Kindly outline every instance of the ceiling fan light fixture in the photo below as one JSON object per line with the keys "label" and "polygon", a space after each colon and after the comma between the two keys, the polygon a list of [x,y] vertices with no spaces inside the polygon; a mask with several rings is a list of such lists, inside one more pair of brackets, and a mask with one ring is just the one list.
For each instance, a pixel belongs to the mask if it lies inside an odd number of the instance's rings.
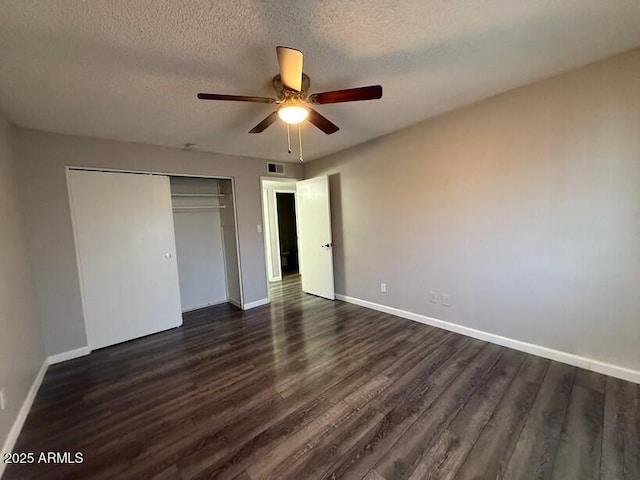
{"label": "ceiling fan light fixture", "polygon": [[309,116],[309,111],[301,105],[295,104],[289,104],[287,105],[283,105],[278,111],[278,115],[280,119],[289,124],[294,125],[298,124],[305,120]]}
{"label": "ceiling fan light fixture", "polygon": [[312,125],[328,135],[338,132],[340,128],[311,107],[317,105],[362,101],[380,99],[383,94],[381,85],[373,85],[322,92],[309,95],[310,79],[303,71],[303,55],[301,51],[288,47],[278,46],[276,50],[280,72],[271,80],[276,93],[276,98],[256,96],[218,94],[214,93],[198,93],[197,98],[203,100],[230,101],[275,104],[279,105],[269,115],[248,132],[252,134],[260,134],[280,118],[286,125],[299,125],[306,120]]}

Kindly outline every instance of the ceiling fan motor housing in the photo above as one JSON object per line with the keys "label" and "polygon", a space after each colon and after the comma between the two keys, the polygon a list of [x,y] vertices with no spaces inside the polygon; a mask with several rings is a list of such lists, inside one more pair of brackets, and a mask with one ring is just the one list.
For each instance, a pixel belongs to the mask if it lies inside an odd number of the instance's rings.
{"label": "ceiling fan motor housing", "polygon": [[310,77],[304,73],[302,75],[302,87],[301,91],[292,90],[285,87],[282,81],[280,73],[273,77],[272,83],[277,95],[278,101],[283,101],[292,98],[302,101],[306,101],[310,85]]}

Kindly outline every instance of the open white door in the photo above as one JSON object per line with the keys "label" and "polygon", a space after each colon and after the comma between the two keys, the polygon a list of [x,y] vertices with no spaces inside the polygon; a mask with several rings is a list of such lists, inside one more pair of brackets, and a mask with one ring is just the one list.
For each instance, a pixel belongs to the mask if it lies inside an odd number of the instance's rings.
{"label": "open white door", "polygon": [[302,288],[304,292],[330,299],[335,299],[332,246],[329,188],[328,176],[322,176],[297,182],[296,188],[298,243],[300,269]]}
{"label": "open white door", "polygon": [[179,326],[182,322],[169,178],[164,176],[72,170],[68,173],[73,222],[76,239],[88,341],[92,349],[104,347]]}

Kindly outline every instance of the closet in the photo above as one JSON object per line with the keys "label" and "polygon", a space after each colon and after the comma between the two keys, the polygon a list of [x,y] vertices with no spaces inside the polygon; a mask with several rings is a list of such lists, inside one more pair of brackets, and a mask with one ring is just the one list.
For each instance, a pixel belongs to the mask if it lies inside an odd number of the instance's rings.
{"label": "closet", "polygon": [[68,168],[68,186],[88,344],[92,350],[180,326],[183,312],[228,301],[242,306],[232,179],[176,177],[156,174],[112,172]]}
{"label": "closet", "polygon": [[180,287],[181,307],[183,312],[230,301],[237,306],[241,305],[237,256],[232,188],[230,179],[217,179],[182,177],[171,177],[170,182],[176,246],[178,274]]}

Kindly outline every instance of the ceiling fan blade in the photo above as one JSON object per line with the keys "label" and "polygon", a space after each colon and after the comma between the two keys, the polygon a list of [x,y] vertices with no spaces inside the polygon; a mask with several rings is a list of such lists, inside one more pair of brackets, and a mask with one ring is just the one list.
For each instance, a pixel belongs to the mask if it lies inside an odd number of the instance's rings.
{"label": "ceiling fan blade", "polygon": [[382,97],[382,85],[374,85],[363,87],[332,91],[313,94],[308,97],[308,102],[315,104],[324,104],[359,101],[377,99]]}
{"label": "ceiling fan blade", "polygon": [[248,132],[251,133],[260,133],[262,132],[271,125],[277,120],[277,111],[274,111]]}
{"label": "ceiling fan blade", "polygon": [[262,103],[274,103],[277,101],[272,98],[252,96],[225,95],[218,94],[202,93],[198,93],[196,98],[203,100],[212,100],[235,101],[249,102]]}
{"label": "ceiling fan blade", "polygon": [[280,68],[280,74],[283,85],[290,90],[301,91],[302,87],[303,58],[303,54],[301,51],[287,47],[278,46],[276,49]]}
{"label": "ceiling fan blade", "polygon": [[312,108],[309,108],[309,114],[307,120],[328,135],[332,134],[339,130],[339,127],[332,123],[332,122]]}

